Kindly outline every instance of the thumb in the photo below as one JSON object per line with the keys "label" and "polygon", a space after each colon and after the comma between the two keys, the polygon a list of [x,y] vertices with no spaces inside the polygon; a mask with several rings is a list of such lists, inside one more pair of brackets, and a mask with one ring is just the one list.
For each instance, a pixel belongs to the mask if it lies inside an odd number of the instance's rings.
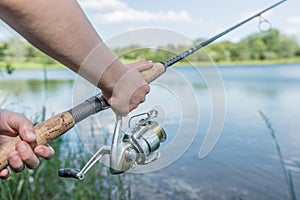
{"label": "thumb", "polygon": [[34,128],[32,122],[20,114],[13,112],[5,110],[1,110],[1,117],[0,115],[1,121],[1,129],[7,133],[7,135],[13,136],[17,136],[19,134],[22,139],[28,142],[33,142],[36,140],[36,136],[34,133]]}
{"label": "thumb", "polygon": [[127,64],[126,66],[129,70],[134,69],[139,70],[137,71],[142,72],[150,69],[154,66],[153,65],[152,61],[139,61],[139,62]]}

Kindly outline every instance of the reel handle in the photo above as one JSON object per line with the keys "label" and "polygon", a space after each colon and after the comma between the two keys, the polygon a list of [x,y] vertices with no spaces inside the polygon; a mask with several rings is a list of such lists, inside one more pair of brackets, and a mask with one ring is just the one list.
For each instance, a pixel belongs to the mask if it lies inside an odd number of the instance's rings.
{"label": "reel handle", "polygon": [[[43,145],[47,144],[56,138],[62,135],[74,126],[75,124],[89,116],[94,114],[102,110],[106,109],[110,107],[102,96],[95,96],[88,99],[84,102],[74,107],[68,111],[63,112],[55,116],[50,118],[39,124],[34,127],[37,139],[35,143],[30,143],[32,149],[38,145]],[[0,171],[8,165],[7,157],[8,153],[15,149],[16,144],[22,140],[19,136],[18,137],[12,138],[10,142],[0,146]],[[162,63],[154,63],[152,69],[148,70],[141,73],[145,80],[149,83],[156,79],[165,72],[166,68]]]}

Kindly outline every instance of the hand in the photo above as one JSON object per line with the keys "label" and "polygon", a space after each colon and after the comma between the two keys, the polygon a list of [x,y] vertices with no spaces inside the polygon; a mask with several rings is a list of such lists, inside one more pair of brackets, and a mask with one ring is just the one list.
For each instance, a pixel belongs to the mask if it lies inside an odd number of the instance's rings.
{"label": "hand", "polygon": [[126,70],[123,74],[114,85],[111,89],[109,88],[102,88],[103,94],[107,101],[115,111],[122,115],[126,115],[132,110],[136,108],[141,103],[145,101],[145,96],[149,93],[150,89],[147,82],[143,78],[141,75],[141,72],[151,69],[153,65],[151,61],[142,61],[133,63],[126,65]]}
{"label": "hand", "polygon": [[[54,154],[54,150],[49,146],[44,145],[40,145],[36,146],[33,150],[27,142],[33,142],[36,140],[36,136],[34,133],[34,128],[32,123],[22,115],[6,110],[0,110],[0,146],[10,141],[13,137],[17,137],[19,135],[22,139],[16,146],[15,150],[11,151],[7,156],[10,169],[16,172],[20,172],[24,169],[25,165],[29,168],[32,169],[36,168],[39,164],[39,159],[36,157],[39,156],[48,159],[52,158]],[[8,167],[0,170],[0,178],[5,179],[9,177],[10,173]]]}

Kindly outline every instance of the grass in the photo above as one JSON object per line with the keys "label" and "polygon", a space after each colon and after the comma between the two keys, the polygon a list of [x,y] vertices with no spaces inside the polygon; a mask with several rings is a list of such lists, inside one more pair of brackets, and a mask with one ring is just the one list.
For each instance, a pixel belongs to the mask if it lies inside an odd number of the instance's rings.
{"label": "grass", "polygon": [[[93,167],[85,177],[83,181],[61,178],[57,176],[58,169],[62,167],[82,167],[90,157],[90,154],[86,153],[82,146],[77,144],[71,143],[60,138],[59,138],[50,144],[55,150],[55,156],[50,161],[41,159],[40,166],[33,170],[26,169],[21,173],[12,173],[11,177],[7,180],[0,180],[0,199],[5,200],[13,200],[17,199],[22,200],[28,200],[51,199],[55,200],[74,199],[86,200],[93,199],[130,199],[130,185],[127,184],[127,179],[126,174],[114,176],[109,173],[109,169],[101,164],[98,164]],[[71,149],[76,149],[75,151]]]}

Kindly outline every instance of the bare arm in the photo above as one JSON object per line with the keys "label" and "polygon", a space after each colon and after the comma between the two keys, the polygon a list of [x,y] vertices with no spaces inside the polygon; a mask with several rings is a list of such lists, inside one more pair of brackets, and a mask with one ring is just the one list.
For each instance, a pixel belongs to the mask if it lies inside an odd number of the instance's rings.
{"label": "bare arm", "polygon": [[13,28],[39,49],[67,66],[74,71],[77,72],[81,64],[86,57],[93,49],[98,44],[102,42],[100,38],[91,25],[81,10],[78,4],[73,0],[53,0],[49,1],[43,0],[37,0],[33,1],[29,0],[7,0],[3,1],[0,1],[0,18]]}
{"label": "bare arm", "polygon": [[[8,24],[30,42],[39,49],[68,67],[102,89],[103,93],[113,108],[122,113],[126,114],[140,103],[144,101],[146,93],[149,93],[149,87],[139,74],[132,70],[127,69],[105,45],[88,20],[75,0],[53,0],[49,1],[45,0],[0,0],[0,18]],[[152,67],[151,63],[143,62],[143,70]],[[125,93],[126,87],[132,90]],[[122,105],[125,101],[128,105]],[[118,83],[119,79],[124,82]],[[122,87],[115,87],[120,84]]]}

